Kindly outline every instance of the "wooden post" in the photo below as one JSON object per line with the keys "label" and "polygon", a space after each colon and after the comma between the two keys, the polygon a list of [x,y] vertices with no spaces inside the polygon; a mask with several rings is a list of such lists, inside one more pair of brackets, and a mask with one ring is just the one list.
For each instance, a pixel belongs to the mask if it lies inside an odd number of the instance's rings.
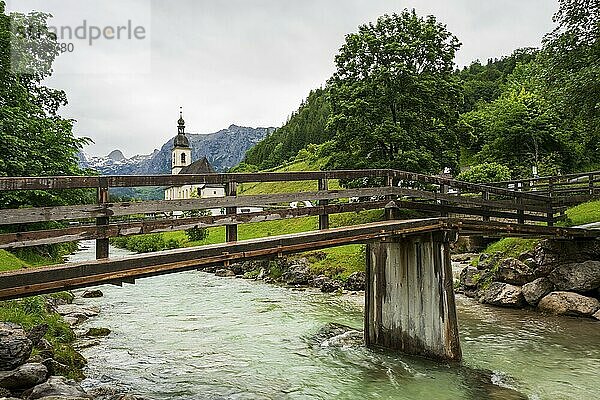
{"label": "wooden post", "polygon": [[[105,177],[100,177],[100,184],[97,190],[97,202],[99,205],[103,205],[109,202],[109,196],[108,179]],[[104,259],[109,258],[109,238],[103,238],[101,239],[96,239],[96,259]],[[109,217],[97,217],[96,220],[96,225],[100,227],[101,226],[107,226],[109,223]]]}
{"label": "wooden post", "polygon": [[[319,229],[322,230],[329,229],[329,214],[324,213],[319,216]],[[318,180],[318,191],[328,191],[328,178],[322,178]],[[329,201],[325,199],[319,201],[319,206],[328,206]]]}
{"label": "wooden post", "polygon": [[[227,242],[237,242],[238,238],[238,228],[237,224],[226,225],[226,238]],[[226,186],[226,196],[237,196],[237,182],[228,182]],[[237,215],[237,207],[226,207],[226,215]]]}
{"label": "wooden post", "polygon": [[517,207],[518,223],[521,224],[525,224],[525,212],[523,206],[523,198],[521,197],[517,197],[516,201],[517,203]]}
{"label": "wooden post", "polygon": [[366,345],[383,348],[443,361],[460,361],[461,353],[453,287],[452,270],[449,249],[449,233],[442,231],[374,243],[367,247],[366,287],[365,300],[365,325],[364,336]]}
{"label": "wooden post", "polygon": [[548,197],[553,198],[554,182],[553,178],[549,178],[548,183]]}
{"label": "wooden post", "polygon": [[[441,193],[444,194],[448,194],[449,192],[450,187],[449,186],[444,184],[445,185],[441,185]],[[441,214],[442,217],[448,217],[449,215],[449,213],[448,212],[444,210]],[[441,200],[440,203],[442,206],[446,206],[448,203],[447,201],[443,200]]]}
{"label": "wooden post", "polygon": [[547,222],[547,226],[554,226],[554,215],[553,200],[551,199],[550,198],[548,203]]}
{"label": "wooden post", "polygon": [[590,196],[594,196],[594,174],[589,174],[589,184],[588,182],[589,192]]}
{"label": "wooden post", "polygon": [[[397,214],[395,209],[393,208],[386,208],[385,211],[385,219],[388,220],[392,220],[396,219]],[[394,187],[396,183],[393,176],[389,175],[386,178],[386,186],[389,187]],[[385,196],[386,201],[390,202],[394,200],[394,196],[390,195]]]}
{"label": "wooden post", "polygon": [[[482,194],[482,199],[487,202],[488,201],[490,200],[490,195],[489,191],[484,191]],[[490,217],[488,216],[483,216],[483,221],[488,222],[490,221]],[[489,210],[489,207],[485,206],[484,205],[484,210]]]}

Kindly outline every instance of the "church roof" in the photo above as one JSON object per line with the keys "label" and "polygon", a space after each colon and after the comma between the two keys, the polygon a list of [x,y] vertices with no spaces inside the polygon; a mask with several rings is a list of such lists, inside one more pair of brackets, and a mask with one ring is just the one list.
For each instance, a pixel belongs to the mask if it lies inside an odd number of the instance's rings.
{"label": "church roof", "polygon": [[174,147],[178,147],[189,148],[190,146],[189,141],[186,135],[184,134],[178,134],[174,140]]}
{"label": "church roof", "polygon": [[191,164],[181,169],[180,174],[211,174],[216,172],[210,164],[206,157],[201,158],[203,159],[198,160]]}

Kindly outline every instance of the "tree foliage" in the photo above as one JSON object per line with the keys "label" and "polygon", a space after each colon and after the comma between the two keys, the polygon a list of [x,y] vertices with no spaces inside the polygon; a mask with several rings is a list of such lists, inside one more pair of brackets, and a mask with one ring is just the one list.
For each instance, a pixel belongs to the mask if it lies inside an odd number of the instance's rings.
{"label": "tree foliage", "polygon": [[[48,31],[46,21],[50,15],[36,12],[27,15],[17,14],[6,15],[4,2],[0,2],[0,176],[26,176],[77,175],[82,173],[77,164],[76,154],[87,139],[75,138],[72,132],[73,121],[63,118],[58,114],[59,108],[67,103],[66,94],[62,91],[43,86],[43,80],[52,74],[52,63],[58,54],[55,35]],[[81,202],[89,200],[89,193],[80,191],[64,191],[59,193],[40,191],[23,193],[10,193],[0,195],[0,207],[45,206]],[[34,27],[39,34],[33,39],[25,37],[10,26]]]}
{"label": "tree foliage", "polygon": [[347,36],[345,42],[335,60],[337,69],[329,83],[332,111],[329,126],[335,136],[336,152],[331,159],[330,168],[394,168],[424,172],[437,172],[445,166],[456,167],[458,150],[454,127],[458,116],[459,88],[453,76],[454,56],[460,45],[457,38],[432,16],[425,18],[419,17],[415,11],[406,10],[399,14],[381,16],[376,22],[359,27],[358,32]]}

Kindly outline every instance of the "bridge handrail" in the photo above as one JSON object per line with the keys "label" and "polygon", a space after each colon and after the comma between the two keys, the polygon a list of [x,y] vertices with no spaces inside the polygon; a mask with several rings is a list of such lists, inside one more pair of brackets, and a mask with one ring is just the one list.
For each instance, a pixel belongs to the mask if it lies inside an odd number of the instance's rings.
{"label": "bridge handrail", "polygon": [[[372,170],[352,170],[182,175],[119,176],[0,177],[0,191],[31,190],[97,189],[97,204],[9,209],[0,209],[0,226],[15,225],[20,232],[0,233],[0,248],[23,247],[79,240],[97,239],[98,258],[108,257],[108,238],[113,237],[187,229],[191,227],[226,226],[227,241],[237,241],[237,223],[256,222],[270,220],[311,216],[319,216],[319,229],[329,228],[329,214],[386,208],[386,218],[393,219],[397,209],[402,208],[439,213],[444,216],[450,213],[478,216],[489,222],[491,218],[517,220],[521,225],[528,221],[554,223],[558,208],[544,196],[497,187],[463,182],[448,178],[388,169]],[[110,203],[109,190],[116,187],[157,186],[165,187],[186,184],[221,184],[225,186],[226,197],[177,200],[162,200]],[[278,182],[284,181],[318,181],[318,191],[253,195],[237,195],[237,183]],[[353,180],[377,177],[378,186],[354,189],[329,190],[328,180]],[[72,221],[68,227],[46,230],[30,230],[23,225],[46,221]],[[224,215],[212,216],[196,216],[186,213],[182,219],[175,214],[205,209],[225,209]],[[286,204],[305,200],[318,201],[316,206],[296,210]],[[251,213],[240,211],[240,207],[262,207],[261,211]],[[361,204],[352,204],[352,199],[361,199]],[[143,220],[131,222],[131,216]]]}
{"label": "bridge handrail", "polygon": [[300,171],[288,172],[228,173],[185,175],[151,175],[143,176],[131,175],[109,176],[63,176],[41,177],[0,177],[0,191],[31,190],[45,190],[97,188],[103,185],[114,188],[121,187],[170,186],[179,186],[193,184],[220,184],[292,181],[373,178],[380,178],[393,177],[397,179],[416,181],[443,186],[441,185],[477,192],[486,192],[494,194],[540,201],[546,201],[545,196],[511,190],[488,185],[476,184],[435,176],[390,169],[377,169],[373,170]]}
{"label": "bridge handrail", "polygon": [[522,183],[535,182],[545,181],[552,180],[557,181],[563,179],[568,179],[581,178],[585,177],[588,178],[591,176],[600,176],[600,171],[591,171],[589,172],[585,172],[568,174],[537,177],[518,179],[514,180],[498,181],[489,183],[488,185],[493,186]]}

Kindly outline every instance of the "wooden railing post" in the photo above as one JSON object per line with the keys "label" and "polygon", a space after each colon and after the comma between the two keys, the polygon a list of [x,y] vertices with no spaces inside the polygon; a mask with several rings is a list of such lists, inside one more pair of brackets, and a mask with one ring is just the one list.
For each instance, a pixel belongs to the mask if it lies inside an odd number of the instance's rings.
{"label": "wooden railing post", "polygon": [[[386,208],[385,211],[385,219],[388,220],[394,220],[396,216],[393,208]],[[395,183],[394,177],[390,174],[386,176],[386,186],[389,187],[394,187]],[[386,201],[390,202],[394,200],[394,196],[390,195],[385,196]]]}
{"label": "wooden railing post", "polygon": [[551,199],[550,198],[548,203],[547,222],[547,226],[554,226],[554,213],[553,200]]}
{"label": "wooden railing post", "polygon": [[[448,194],[450,189],[449,185],[444,184],[440,187],[442,195],[443,194]],[[449,213],[445,210],[443,210],[441,214],[442,217],[448,217],[449,215]],[[441,207],[449,205],[448,204],[448,202],[444,200],[441,200],[440,203],[443,206]]]}
{"label": "wooden railing post", "polygon": [[[238,239],[238,228],[237,224],[226,225],[226,238],[227,242],[236,242]],[[228,182],[226,186],[226,196],[237,196],[237,182]],[[226,215],[237,215],[237,207],[226,207]]]}
{"label": "wooden railing post", "polygon": [[[109,196],[108,179],[105,177],[99,177],[99,185],[97,189],[97,203],[101,206],[109,202]],[[96,259],[104,259],[109,258],[109,238],[102,238],[100,239],[96,239]],[[107,226],[109,223],[109,217],[97,217],[96,220],[96,225],[100,227],[101,226]]]}
{"label": "wooden railing post", "polygon": [[[319,215],[319,229],[322,230],[329,229],[329,215],[325,212]],[[320,178],[318,181],[318,191],[328,191],[328,178]],[[319,206],[328,206],[329,201],[325,199],[321,199],[323,200],[319,200]]]}
{"label": "wooden railing post", "polygon": [[553,193],[554,189],[554,180],[553,178],[549,178],[548,183],[548,197],[552,198],[554,197]]}
{"label": "wooden railing post", "polygon": [[[482,199],[487,202],[488,201],[490,200],[490,195],[489,191],[483,191],[482,194]],[[484,215],[483,217],[483,221],[488,222],[490,221],[490,216],[488,215]],[[489,209],[489,207],[485,206],[482,208],[486,211],[490,210]]]}
{"label": "wooden railing post", "polygon": [[589,192],[590,196],[594,196],[594,174],[592,173],[593,174],[589,174],[589,184],[588,182]]}
{"label": "wooden railing post", "polygon": [[516,200],[517,204],[517,208],[518,222],[520,224],[525,224],[525,213],[523,205],[523,198],[519,196]]}

